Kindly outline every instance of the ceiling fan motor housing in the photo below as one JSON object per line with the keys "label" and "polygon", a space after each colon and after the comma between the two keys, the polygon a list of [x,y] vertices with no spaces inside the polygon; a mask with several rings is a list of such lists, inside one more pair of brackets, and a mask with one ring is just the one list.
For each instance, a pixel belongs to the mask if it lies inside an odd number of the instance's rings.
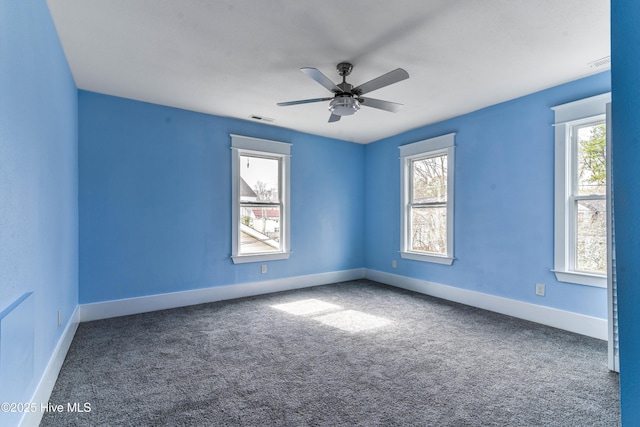
{"label": "ceiling fan motor housing", "polygon": [[358,101],[354,96],[353,90],[353,85],[346,82],[346,76],[350,75],[353,68],[353,64],[346,62],[342,62],[337,65],[337,72],[343,79],[342,83],[336,85],[342,92],[336,92],[336,97],[330,102],[329,111],[333,114],[343,116],[352,115],[360,109],[360,105]]}

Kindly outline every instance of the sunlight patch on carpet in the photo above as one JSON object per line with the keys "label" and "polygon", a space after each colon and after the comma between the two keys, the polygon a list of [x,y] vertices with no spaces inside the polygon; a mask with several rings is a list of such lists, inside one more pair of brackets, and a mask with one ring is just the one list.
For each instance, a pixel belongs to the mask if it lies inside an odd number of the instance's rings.
{"label": "sunlight patch on carpet", "polygon": [[320,316],[314,317],[314,320],[320,321],[321,323],[350,332],[359,332],[367,330],[379,328],[387,325],[391,323],[391,321],[387,319],[371,315],[355,310],[344,310],[334,313],[327,314]]}
{"label": "sunlight patch on carpet", "polygon": [[269,307],[297,316],[304,316],[317,321],[325,325],[333,327],[349,332],[358,332],[370,330],[382,327],[391,323],[390,320],[355,310],[345,309],[339,305],[333,304],[317,299],[307,299],[288,303],[273,305]]}
{"label": "sunlight patch on carpet", "polygon": [[270,307],[298,316],[304,316],[332,310],[340,309],[343,307],[316,299],[307,299],[288,303],[273,305]]}

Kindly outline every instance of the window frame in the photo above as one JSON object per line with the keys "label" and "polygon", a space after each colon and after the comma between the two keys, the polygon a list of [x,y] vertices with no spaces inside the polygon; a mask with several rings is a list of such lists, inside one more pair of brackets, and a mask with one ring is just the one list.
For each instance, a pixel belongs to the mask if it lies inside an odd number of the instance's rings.
{"label": "window frame", "polygon": [[[563,282],[605,288],[607,287],[607,272],[601,273],[579,270],[575,268],[576,258],[576,212],[575,205],[577,200],[591,199],[591,196],[579,196],[575,195],[578,148],[577,137],[575,129],[589,124],[606,123],[606,116],[607,104],[611,102],[611,92],[552,107],[555,117],[555,166],[554,225],[554,266],[553,271],[558,281]],[[609,194],[609,182],[605,185]],[[597,197],[606,201],[606,196]]]}
{"label": "window frame", "polygon": [[[454,261],[454,197],[455,133],[451,133],[405,145],[399,147],[400,153],[401,189],[400,256],[405,259],[448,265],[452,265]],[[447,155],[447,199],[446,203],[447,225],[447,254],[441,254],[411,250],[411,208],[414,204],[412,203],[413,175],[412,165],[415,160],[437,157]]]}
{"label": "window frame", "polygon": [[[282,142],[231,134],[231,140],[232,162],[231,166],[232,188],[232,243],[231,258],[234,264],[280,260],[288,259],[290,255],[290,159],[291,144]],[[279,203],[269,203],[269,205],[279,204],[281,219],[280,229],[281,237],[279,250],[270,252],[245,254],[240,254],[240,211],[241,207],[240,186],[240,160],[241,156],[259,157],[279,160]]]}

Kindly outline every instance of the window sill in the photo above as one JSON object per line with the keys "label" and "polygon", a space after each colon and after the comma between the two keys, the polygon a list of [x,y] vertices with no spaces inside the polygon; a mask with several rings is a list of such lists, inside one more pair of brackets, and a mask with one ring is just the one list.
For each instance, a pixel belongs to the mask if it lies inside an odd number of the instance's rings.
{"label": "window sill", "polygon": [[607,288],[607,279],[606,275],[586,273],[582,272],[570,271],[564,271],[552,270],[554,273],[558,281],[568,283],[578,284],[583,285],[603,288]]}
{"label": "window sill", "polygon": [[401,251],[400,254],[403,259],[408,259],[417,261],[434,263],[446,265],[452,265],[454,261],[453,257],[444,256],[440,255],[419,253],[415,252],[409,252]]}
{"label": "window sill", "polygon": [[246,255],[238,255],[230,256],[234,264],[250,263],[255,262],[262,262],[280,260],[288,259],[290,255],[290,252],[280,253],[269,253]]}

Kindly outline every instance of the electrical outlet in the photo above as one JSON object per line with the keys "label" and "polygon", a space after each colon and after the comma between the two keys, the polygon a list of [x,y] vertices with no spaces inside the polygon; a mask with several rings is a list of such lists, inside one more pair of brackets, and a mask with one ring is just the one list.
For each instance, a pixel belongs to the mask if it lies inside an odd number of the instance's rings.
{"label": "electrical outlet", "polygon": [[392,260],[392,268],[394,268],[394,270],[397,266],[396,260],[394,260],[396,259]]}
{"label": "electrical outlet", "polygon": [[536,295],[541,296],[545,296],[545,285],[543,284],[537,283],[535,289],[535,291]]}
{"label": "electrical outlet", "polygon": [[261,264],[261,274],[263,274],[267,273],[267,265],[263,264],[262,266]]}
{"label": "electrical outlet", "polygon": [[62,321],[61,310],[58,310],[58,314],[57,319],[58,327],[59,329],[62,325]]}

